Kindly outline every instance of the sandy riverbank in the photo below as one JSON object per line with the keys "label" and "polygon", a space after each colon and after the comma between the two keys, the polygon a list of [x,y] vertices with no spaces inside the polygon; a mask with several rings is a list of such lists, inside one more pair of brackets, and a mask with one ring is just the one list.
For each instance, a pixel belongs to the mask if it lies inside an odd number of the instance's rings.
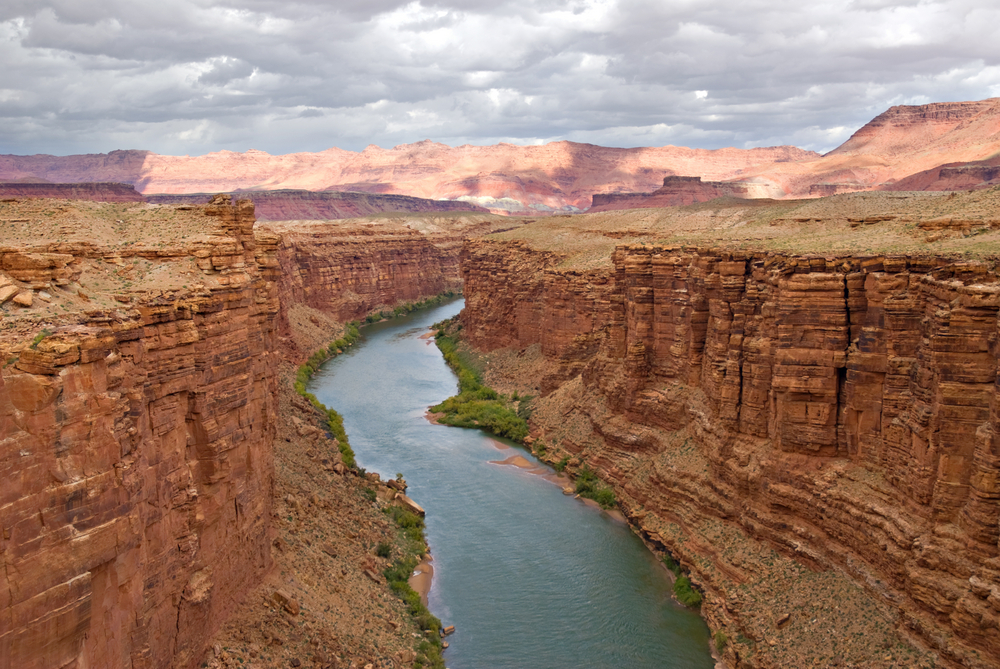
{"label": "sandy riverbank", "polygon": [[425,554],[422,561],[417,565],[412,575],[408,580],[410,587],[419,594],[422,602],[426,607],[428,603],[428,594],[432,584],[433,575],[434,571],[432,563],[433,559],[430,554]]}
{"label": "sandy riverbank", "polygon": [[[488,461],[492,464],[517,467],[531,474],[539,476],[565,490],[575,488],[572,480],[568,475],[554,471],[546,465],[534,464],[522,455],[516,453],[503,460]],[[605,512],[614,519],[627,524],[625,516],[617,509],[604,509],[594,500],[582,497],[573,493],[576,498],[585,504],[594,508]],[[500,441],[491,438],[492,444],[499,450],[506,452],[516,451],[515,449]]]}

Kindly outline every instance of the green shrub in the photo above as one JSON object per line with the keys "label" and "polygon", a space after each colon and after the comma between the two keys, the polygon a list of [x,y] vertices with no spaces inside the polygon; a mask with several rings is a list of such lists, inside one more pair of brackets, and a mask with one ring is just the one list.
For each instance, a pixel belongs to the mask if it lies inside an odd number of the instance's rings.
{"label": "green shrub", "polygon": [[681,570],[679,565],[669,554],[663,555],[662,561],[671,572],[676,576],[681,576]]}
{"label": "green shrub", "polygon": [[560,461],[557,462],[554,466],[557,472],[562,473],[565,469],[571,457],[567,455],[563,457]]}
{"label": "green shrub", "polygon": [[460,393],[431,408],[433,412],[445,414],[438,422],[451,426],[483,429],[496,435],[522,444],[528,433],[528,423],[510,406],[510,402],[492,389],[482,384],[480,375],[459,352],[456,339],[446,334],[447,324],[438,323],[435,340],[447,363],[458,375]]}
{"label": "green shrub", "polygon": [[598,503],[602,508],[609,509],[615,506],[616,500],[613,491],[599,480],[594,472],[585,464],[578,473],[575,483],[576,485],[576,493],[582,497],[592,499]]}
{"label": "green shrub", "polygon": [[392,551],[392,547],[390,543],[385,541],[380,541],[376,547],[375,554],[379,557],[386,558],[390,557]]}
{"label": "green shrub", "polygon": [[728,636],[724,631],[720,629],[715,632],[714,637],[714,642],[716,650],[721,653],[727,644],[728,642]]}
{"label": "green shrub", "polygon": [[691,584],[690,579],[686,576],[682,575],[677,577],[674,583],[674,593],[679,602],[685,606],[693,608],[698,607],[702,601],[702,596]]}

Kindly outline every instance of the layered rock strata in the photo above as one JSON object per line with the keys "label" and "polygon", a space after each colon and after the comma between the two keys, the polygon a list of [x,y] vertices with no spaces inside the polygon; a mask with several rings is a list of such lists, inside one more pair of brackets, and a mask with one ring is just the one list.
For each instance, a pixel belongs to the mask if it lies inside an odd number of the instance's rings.
{"label": "layered rock strata", "polygon": [[[613,254],[613,270],[573,271],[559,269],[559,254],[531,250],[525,243],[467,242],[462,261],[467,306],[462,316],[469,342],[482,349],[540,347],[560,368],[542,386],[560,411],[536,412],[534,432],[586,460],[614,484],[625,511],[652,542],[680,555],[709,596],[705,610],[713,626],[739,632],[749,646],[728,645],[726,657],[737,666],[781,666],[769,656],[767,623],[741,612],[740,597],[748,566],[722,549],[721,533],[704,536],[664,529],[715,523],[774,546],[801,563],[844,573],[888,609],[900,633],[918,638],[951,666],[1000,667],[1000,406],[997,375],[1000,279],[993,264],[932,257],[801,257],[689,247],[623,246]],[[677,465],[681,455],[695,466]]]}
{"label": "layered rock strata", "polygon": [[[260,577],[270,564],[268,529],[270,520],[275,399],[275,291],[261,278],[255,256],[252,208],[221,203],[210,208],[227,252],[210,258],[212,271],[227,276],[226,285],[203,295],[174,300],[153,300],[117,311],[89,313],[78,325],[60,327],[7,359],[0,383],[0,463],[5,484],[0,495],[0,556],[5,582],[0,591],[0,667],[188,667],[198,658],[208,637],[240,597],[246,582]],[[65,248],[77,263],[100,249]]]}
{"label": "layered rock strata", "polygon": [[[254,205],[219,195],[207,206],[152,209],[106,205],[111,227],[127,238],[96,234],[109,225],[92,207],[27,208],[18,216],[40,217],[35,242],[0,245],[3,284],[40,297],[27,306],[6,307],[0,346],[4,365],[0,379],[0,571],[0,669],[71,667],[192,667],[201,662],[207,641],[271,566],[272,509],[279,358],[301,354],[282,339],[292,313],[321,315],[317,326],[364,315],[369,309],[422,298],[458,286],[456,240],[441,233],[432,244],[424,234],[404,227],[335,224],[255,230]],[[174,230],[175,237],[145,239],[133,233],[140,228]]]}
{"label": "layered rock strata", "polygon": [[[273,264],[266,274],[274,280],[282,305],[302,305],[326,314],[341,322],[358,319],[381,307],[417,300],[449,290],[462,290],[458,269],[458,248],[448,236],[430,238],[420,232],[400,226],[301,224],[269,225],[259,226],[258,235],[275,249]],[[290,334],[288,308],[280,312],[278,328],[284,338]]]}

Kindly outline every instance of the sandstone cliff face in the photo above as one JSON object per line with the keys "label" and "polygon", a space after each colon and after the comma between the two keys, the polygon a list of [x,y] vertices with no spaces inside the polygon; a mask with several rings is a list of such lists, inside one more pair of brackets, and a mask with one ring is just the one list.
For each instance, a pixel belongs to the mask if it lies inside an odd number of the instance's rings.
{"label": "sandstone cliff face", "polygon": [[[5,581],[0,596],[0,667],[193,667],[207,640],[245,590],[270,565],[270,524],[276,376],[274,317],[278,306],[273,288],[260,277],[254,257],[253,207],[210,206],[230,249],[228,256],[215,256],[212,272],[226,275],[228,286],[188,299],[152,300],[113,312],[93,312],[78,326],[65,326],[8,360],[0,381],[0,465],[5,483],[0,494],[0,562]],[[99,249],[80,249],[80,260]]]}
{"label": "sandstone cliff face", "polygon": [[[557,269],[559,257],[515,243],[469,242],[462,256],[467,305],[462,317],[471,342],[484,349],[538,344],[563,367],[542,390],[553,391],[572,378],[556,420],[535,419],[535,432],[553,435],[576,414],[586,436],[566,436],[562,445],[572,452],[590,443],[586,458],[616,485],[624,509],[652,540],[683,556],[710,596],[706,612],[715,626],[735,625],[749,640],[766,638],[760,623],[740,614],[738,584],[748,577],[739,561],[725,558],[712,537],[670,536],[659,528],[721,519],[807,563],[841,570],[894,610],[898,628],[921,638],[952,665],[1000,667],[1000,455],[998,383],[1000,277],[992,265],[935,258],[877,257],[797,257],[691,248],[619,247],[612,272],[573,273]],[[703,465],[689,469],[656,464],[679,449],[676,433]],[[731,661],[749,666],[777,666],[766,654],[726,650]]]}
{"label": "sandstone cliff face", "polygon": [[[410,223],[428,228],[420,232],[393,222],[255,226],[254,205],[222,195],[206,206],[160,207],[63,202],[58,205],[4,203],[21,228],[0,246],[0,279],[22,292],[38,291],[33,306],[4,307],[5,321],[19,327],[0,336],[0,472],[5,483],[0,492],[0,669],[71,667],[194,667],[201,661],[207,641],[271,565],[271,525],[279,358],[306,355],[286,339],[290,317],[318,315],[317,326],[364,316],[369,310],[458,288],[458,234],[433,217]],[[490,216],[452,223],[469,231],[493,226]],[[49,236],[27,233],[48,224]]]}
{"label": "sandstone cliff face", "polygon": [[[275,264],[270,269],[283,305],[301,304],[323,312],[342,322],[360,318],[380,307],[419,299],[449,290],[461,290],[458,268],[458,249],[449,237],[431,238],[405,227],[392,225],[340,225],[310,224],[277,224],[261,226],[259,233],[275,245]],[[280,330],[287,331],[287,311],[282,310]]]}

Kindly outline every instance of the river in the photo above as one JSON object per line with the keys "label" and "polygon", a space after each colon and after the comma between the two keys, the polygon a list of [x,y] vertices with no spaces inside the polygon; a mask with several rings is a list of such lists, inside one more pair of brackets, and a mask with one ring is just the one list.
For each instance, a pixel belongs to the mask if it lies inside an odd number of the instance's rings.
{"label": "river", "polygon": [[430,324],[459,313],[462,300],[364,328],[362,339],[346,353],[327,363],[312,381],[310,389],[324,404],[340,411],[359,465],[390,479],[403,472],[409,485],[408,494],[426,510],[426,535],[435,562],[428,608],[446,624],[457,626],[444,657],[450,669],[643,669],[709,669],[714,665],[709,653],[709,632],[701,617],[673,602],[667,572],[624,523],[563,493],[557,485],[524,469],[494,463],[518,454],[536,462],[525,450],[499,446],[491,436],[479,431],[430,424],[425,417],[426,408],[457,392],[457,380],[430,339],[420,339]]}

